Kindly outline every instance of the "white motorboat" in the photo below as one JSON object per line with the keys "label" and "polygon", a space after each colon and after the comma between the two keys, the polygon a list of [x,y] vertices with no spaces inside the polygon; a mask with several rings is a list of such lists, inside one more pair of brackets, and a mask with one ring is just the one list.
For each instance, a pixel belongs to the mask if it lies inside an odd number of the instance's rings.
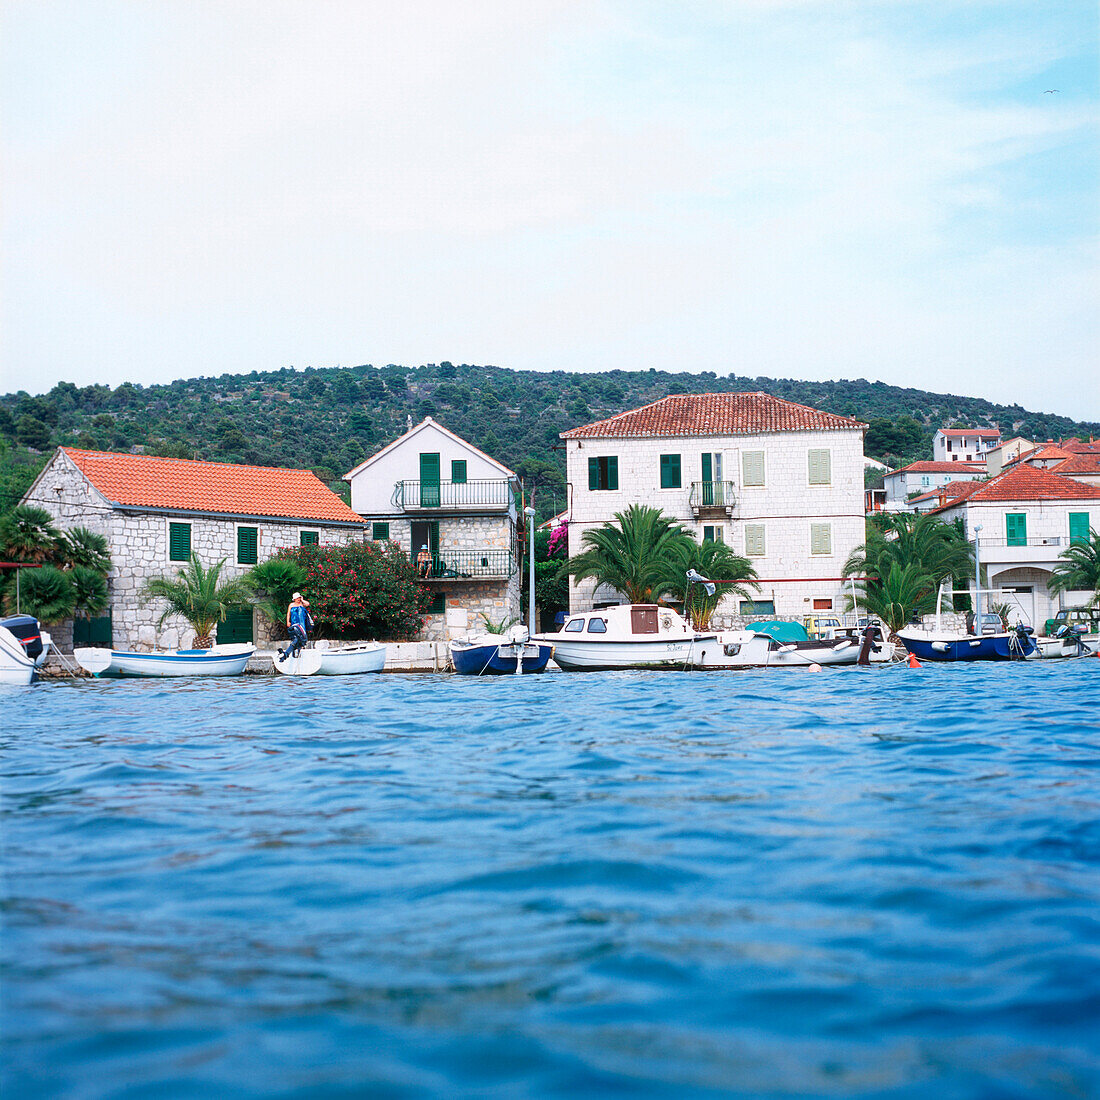
{"label": "white motorboat", "polygon": [[34,680],[36,664],[35,658],[29,655],[22,639],[6,626],[0,625],[0,684],[28,685]]}
{"label": "white motorboat", "polygon": [[681,615],[671,608],[650,604],[626,604],[570,615],[557,633],[532,636],[531,641],[537,644],[551,644],[554,648],[553,658],[562,670],[667,669],[692,668],[694,655],[702,645],[716,645],[716,633],[697,633]]}
{"label": "white motorboat", "polygon": [[242,674],[256,647],[250,644],[225,644],[210,648],[140,653],[90,647],[74,649],[74,657],[82,668],[96,676],[115,677],[154,677],[233,676]]}
{"label": "white motorboat", "polygon": [[1070,627],[1061,629],[1054,637],[1034,638],[1035,650],[1028,654],[1028,659],[1053,659],[1095,656],[1098,648],[1097,635],[1087,635],[1083,627]]}
{"label": "white motorboat", "polygon": [[276,658],[274,662],[275,669],[284,675],[350,675],[383,671],[387,650],[386,644],[374,641],[342,643],[331,643],[321,639],[313,647],[300,650],[298,654],[281,661]]}
{"label": "white motorboat", "polygon": [[781,640],[766,633],[744,629],[718,632],[713,641],[696,647],[693,660],[695,667],[702,669],[719,669],[769,667],[799,667],[856,664],[861,646],[851,638]]}

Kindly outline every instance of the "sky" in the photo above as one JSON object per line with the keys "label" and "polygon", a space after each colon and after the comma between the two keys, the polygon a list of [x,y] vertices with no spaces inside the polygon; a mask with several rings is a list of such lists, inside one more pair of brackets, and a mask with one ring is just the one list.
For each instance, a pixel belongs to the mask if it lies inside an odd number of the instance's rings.
{"label": "sky", "polygon": [[57,382],[121,384],[294,367],[464,362],[533,370],[651,369],[807,379],[866,378],[1100,421],[1100,9],[1094,1],[660,0],[0,0],[0,131],[4,180],[0,217],[0,390],[46,391]]}

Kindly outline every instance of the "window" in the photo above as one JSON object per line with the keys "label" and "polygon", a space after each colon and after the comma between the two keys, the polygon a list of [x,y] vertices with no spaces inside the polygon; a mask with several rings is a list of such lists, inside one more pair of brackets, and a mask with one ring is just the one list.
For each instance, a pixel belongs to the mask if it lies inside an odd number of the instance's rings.
{"label": "window", "polygon": [[660,485],[662,489],[681,488],[681,456],[677,454],[662,454],[660,458]]}
{"label": "window", "polygon": [[588,624],[588,633],[607,633],[607,623],[605,619],[599,618],[591,618]]}
{"label": "window", "polygon": [[765,482],[765,455],[763,451],[747,451],[742,453],[743,479],[743,485],[747,487],[764,486]]}
{"label": "window", "polygon": [[833,604],[832,599],[824,598],[814,598],[812,602],[813,604],[813,610],[817,611],[824,610],[832,610]]}
{"label": "window", "polygon": [[258,528],[241,526],[237,530],[237,564],[256,564],[258,560]]}
{"label": "window", "polygon": [[927,475],[921,477],[921,486],[924,488],[929,488],[931,484],[931,478]]}
{"label": "window", "polygon": [[582,632],[584,625],[584,619],[575,619],[569,621],[564,628],[566,632]]}
{"label": "window", "polygon": [[319,532],[310,530],[300,530],[300,546],[314,546],[319,545]]}
{"label": "window", "polygon": [[724,541],[723,536],[723,528],[720,526],[714,526],[706,525],[703,529],[703,543],[714,542],[721,543]]}
{"label": "window", "polygon": [[429,614],[443,614],[446,610],[446,597],[444,592],[437,592],[433,594],[431,604],[429,610]]}
{"label": "window", "polygon": [[372,522],[372,541],[382,541],[389,540],[390,536],[389,526],[389,522]]}
{"label": "window", "polygon": [[810,554],[825,556],[832,554],[831,535],[831,524],[810,523]]}
{"label": "window", "polygon": [[949,437],[946,441],[946,450],[949,454],[952,450],[952,442]]}
{"label": "window", "polygon": [[831,485],[831,451],[827,449],[808,449],[808,479],[810,485]]}
{"label": "window", "polygon": [[455,484],[463,484],[467,482],[467,460],[452,460],[451,465],[451,481]]}
{"label": "window", "polygon": [[740,604],[740,614],[744,616],[755,615],[775,615],[775,606],[773,600],[742,600]]}
{"label": "window", "polygon": [[957,454],[953,454],[952,457],[952,461],[958,461],[959,457]]}
{"label": "window", "polygon": [[190,560],[191,550],[191,523],[169,523],[169,561],[175,561],[186,562]]}
{"label": "window", "polygon": [[745,552],[747,556],[765,556],[765,526],[761,524],[745,525]]}
{"label": "window", "polygon": [[601,456],[599,457],[590,457],[588,461],[589,485],[589,491],[618,491],[618,463],[617,456]]}
{"label": "window", "polygon": [[1026,513],[1007,513],[1006,518],[1006,533],[1008,546],[1027,546],[1026,522]]}
{"label": "window", "polygon": [[1071,545],[1085,545],[1089,544],[1090,526],[1090,517],[1088,512],[1069,513],[1069,536]]}

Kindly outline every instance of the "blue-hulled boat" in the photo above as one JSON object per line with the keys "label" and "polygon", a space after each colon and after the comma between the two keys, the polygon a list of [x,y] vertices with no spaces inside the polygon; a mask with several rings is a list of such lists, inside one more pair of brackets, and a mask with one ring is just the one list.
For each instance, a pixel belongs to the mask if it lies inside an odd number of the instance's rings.
{"label": "blue-hulled boat", "polygon": [[908,626],[897,632],[897,636],[905,645],[909,652],[922,661],[989,661],[1020,660],[1028,657],[1036,651],[1036,645],[1031,628],[1020,626],[1013,630],[978,634],[957,634]]}
{"label": "blue-hulled boat", "polygon": [[508,635],[482,634],[464,641],[451,641],[450,648],[452,662],[456,673],[474,675],[539,673],[544,671],[554,651],[554,645],[540,641],[531,641],[525,627],[511,630]]}

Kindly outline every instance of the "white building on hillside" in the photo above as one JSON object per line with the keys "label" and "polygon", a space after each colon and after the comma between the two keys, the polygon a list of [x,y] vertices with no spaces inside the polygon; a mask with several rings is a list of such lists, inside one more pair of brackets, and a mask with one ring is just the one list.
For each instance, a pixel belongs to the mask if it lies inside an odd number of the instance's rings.
{"label": "white building on hillside", "polygon": [[[1060,556],[1070,545],[1088,543],[1090,529],[1100,528],[1100,486],[1091,485],[1022,463],[987,481],[966,486],[966,492],[932,512],[948,522],[961,517],[971,541],[977,534],[980,563],[988,571],[989,587],[998,590],[994,602],[1007,602],[1016,608],[1016,617],[1039,630],[1060,606],[1060,601],[1046,586]],[[1093,593],[1065,593],[1061,602],[1065,607],[1087,602]]]}
{"label": "white building on hillside", "polygon": [[350,483],[352,508],[368,522],[370,538],[396,542],[415,562],[425,546],[431,559],[422,574],[435,599],[422,633],[426,640],[440,640],[475,626],[478,614],[483,612],[495,621],[520,615],[521,607],[517,541],[519,481],[515,473],[429,417],[343,476]]}
{"label": "white building on hillside", "polygon": [[993,476],[1000,473],[1023,453],[1033,450],[1036,444],[1022,437],[1012,437],[1002,441],[996,446],[988,450],[985,455],[988,475]]}
{"label": "white building on hillside", "polygon": [[963,429],[941,428],[935,434],[933,441],[933,460],[940,462],[985,462],[986,454],[1001,443],[1001,434],[999,429]]}
{"label": "white building on hillside", "polygon": [[[631,504],[654,505],[692,530],[698,539],[719,539],[752,562],[762,585],[755,601],[724,602],[719,613],[802,615],[810,612],[843,609],[843,562],[865,538],[863,434],[866,424],[760,393],[678,394],[599,422],[563,432],[571,491],[570,556],[579,553],[584,532],[608,521]],[[570,586],[570,610],[578,610],[599,602],[621,602],[620,594],[599,590],[587,581]]]}
{"label": "white building on hillside", "polygon": [[914,462],[884,476],[883,483],[886,492],[887,510],[904,510],[910,497],[918,494],[922,496],[951,482],[962,480],[980,480],[986,476],[985,464],[975,463],[960,464],[948,462],[936,462],[923,460]]}

